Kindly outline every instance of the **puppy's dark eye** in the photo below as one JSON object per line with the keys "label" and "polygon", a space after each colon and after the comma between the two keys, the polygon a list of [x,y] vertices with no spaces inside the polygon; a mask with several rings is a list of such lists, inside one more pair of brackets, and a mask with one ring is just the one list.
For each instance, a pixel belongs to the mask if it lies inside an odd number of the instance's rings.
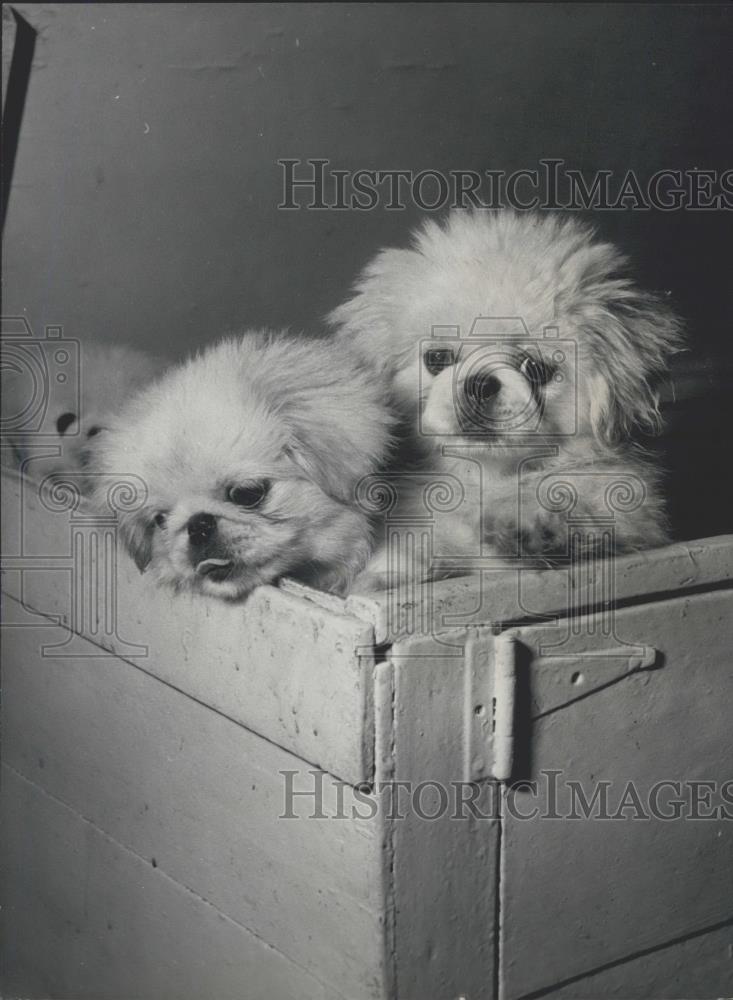
{"label": "puppy's dark eye", "polygon": [[553,373],[552,368],[541,358],[535,358],[530,355],[526,355],[519,366],[519,370],[522,375],[535,386],[541,387],[545,385],[550,379]]}
{"label": "puppy's dark eye", "polygon": [[97,435],[101,432],[102,428],[96,425],[92,425],[87,432],[87,437],[89,438],[93,437]]}
{"label": "puppy's dark eye", "polygon": [[227,499],[231,502],[245,509],[254,509],[261,505],[269,493],[271,483],[267,480],[261,480],[259,481],[254,481],[245,485],[233,486],[228,489],[227,494]]}
{"label": "puppy's dark eye", "polygon": [[76,414],[70,412],[66,412],[58,417],[56,423],[57,431],[59,435],[63,436],[69,428],[77,419]]}
{"label": "puppy's dark eye", "polygon": [[449,349],[442,349],[432,348],[425,351],[423,356],[423,360],[425,367],[430,374],[436,375],[445,369],[451,366],[455,363],[455,354],[453,350]]}
{"label": "puppy's dark eye", "polygon": [[154,517],[154,521],[157,526],[161,528],[165,527],[167,520],[166,514],[162,512],[158,512]]}

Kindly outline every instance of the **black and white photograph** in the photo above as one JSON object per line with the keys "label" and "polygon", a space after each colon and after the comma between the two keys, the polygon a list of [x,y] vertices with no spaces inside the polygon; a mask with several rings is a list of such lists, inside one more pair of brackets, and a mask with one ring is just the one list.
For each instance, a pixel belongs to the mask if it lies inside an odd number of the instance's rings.
{"label": "black and white photograph", "polygon": [[733,6],[721,3],[380,3],[2,3],[1,615],[0,820],[0,995],[7,1000],[717,1000],[733,997]]}

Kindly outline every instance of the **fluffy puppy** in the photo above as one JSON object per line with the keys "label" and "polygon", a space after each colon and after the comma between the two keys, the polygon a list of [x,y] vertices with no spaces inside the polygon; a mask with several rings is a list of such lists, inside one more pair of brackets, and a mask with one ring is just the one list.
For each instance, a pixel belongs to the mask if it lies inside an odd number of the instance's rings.
{"label": "fluffy puppy", "polygon": [[351,579],[367,562],[370,551],[369,517],[353,502],[357,481],[375,470],[387,450],[391,423],[383,388],[373,373],[333,342],[265,332],[249,332],[219,343],[169,371],[130,403],[100,444],[99,461],[103,475],[96,496],[100,506],[108,502],[110,484],[129,478],[136,496],[120,519],[122,535],[141,572],[150,567],[159,583],[230,599],[240,598],[257,586],[288,575],[326,591],[345,592]]}
{"label": "fluffy puppy", "polygon": [[154,378],[165,365],[161,359],[127,346],[82,342],[79,346],[78,365],[73,362],[63,381],[49,378],[42,425],[30,433],[23,433],[22,415],[33,401],[34,389],[29,371],[16,359],[8,357],[3,369],[3,424],[13,461],[22,471],[38,481],[48,476],[62,478],[70,474],[78,487],[86,492],[90,489],[94,440],[105,432],[113,415],[143,386]]}
{"label": "fluffy puppy", "polygon": [[[614,246],[596,239],[592,228],[570,217],[454,211],[442,225],[430,220],[413,234],[411,248],[382,250],[366,267],[351,298],[328,317],[342,343],[351,345],[383,376],[406,419],[417,470],[412,488],[401,478],[397,513],[403,524],[425,522],[425,474],[444,482],[452,500],[431,512],[434,526],[433,552],[415,571],[440,576],[440,565],[466,569],[481,562],[474,557],[529,558],[541,564],[570,554],[571,534],[574,548],[625,550],[665,544],[666,530],[656,468],[632,439],[632,431],[656,432],[661,424],[655,385],[666,372],[669,355],[682,348],[681,325],[661,299],[637,289],[625,272],[626,260]],[[386,584],[386,554],[382,551],[371,565],[372,576]]]}

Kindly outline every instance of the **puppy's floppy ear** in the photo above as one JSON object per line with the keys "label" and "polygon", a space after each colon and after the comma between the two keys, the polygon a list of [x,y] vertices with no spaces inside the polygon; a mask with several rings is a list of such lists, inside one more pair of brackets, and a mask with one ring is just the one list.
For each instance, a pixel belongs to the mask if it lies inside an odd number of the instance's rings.
{"label": "puppy's floppy ear", "polygon": [[314,439],[304,429],[299,429],[298,433],[294,434],[285,449],[287,455],[324,493],[342,502],[350,502],[353,498],[354,487],[353,476],[349,467],[347,456],[342,455],[343,447],[341,442],[333,440],[327,444],[322,440]]}
{"label": "puppy's floppy ear", "polygon": [[121,475],[110,470],[123,467],[129,458],[121,453],[111,453],[108,448],[98,444],[96,435],[89,449],[94,453],[91,494],[90,498],[92,505],[106,517],[113,513],[118,517],[119,535],[141,574],[145,571],[152,558],[153,539],[156,527],[150,507],[146,503],[149,492],[145,483],[137,474]]}
{"label": "puppy's floppy ear", "polygon": [[264,377],[270,379],[268,404],[280,428],[279,439],[285,454],[325,493],[341,503],[353,504],[356,484],[364,476],[374,471],[389,450],[394,422],[383,381],[373,369],[358,360],[344,343],[314,338],[310,344],[303,339],[289,342],[287,351],[277,344],[282,357],[275,356]]}
{"label": "puppy's floppy ear", "polygon": [[290,422],[290,433],[285,453],[323,492],[342,503],[350,504],[354,502],[356,486],[362,477],[374,471],[389,449],[394,418],[376,391],[369,393],[366,383],[360,383],[357,372],[345,370],[344,383],[337,392],[332,387],[330,401],[325,393],[317,393],[314,398],[316,405],[299,409]]}
{"label": "puppy's floppy ear", "polygon": [[120,526],[122,538],[127,549],[141,574],[145,572],[152,558],[152,547],[155,525],[144,516],[144,512],[140,512],[135,516],[131,516],[122,521]]}
{"label": "puppy's floppy ear", "polygon": [[637,290],[623,282],[617,282],[614,289],[615,294],[586,312],[582,322],[593,348],[593,363],[595,371],[590,380],[590,417],[594,433],[599,440],[611,445],[627,436],[635,427],[647,433],[658,434],[662,428],[662,419],[659,409],[659,386],[667,372],[671,356],[684,349],[681,323],[669,307],[655,296]]}

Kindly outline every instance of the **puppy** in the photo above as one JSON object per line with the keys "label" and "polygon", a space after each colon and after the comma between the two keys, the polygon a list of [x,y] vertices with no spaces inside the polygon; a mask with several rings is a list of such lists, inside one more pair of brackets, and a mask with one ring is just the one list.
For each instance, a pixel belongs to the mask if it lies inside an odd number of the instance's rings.
{"label": "puppy", "polygon": [[164,363],[161,359],[127,346],[82,342],[79,346],[78,364],[72,360],[63,380],[49,378],[46,389],[45,410],[42,425],[30,433],[24,433],[22,415],[33,402],[34,388],[30,372],[22,365],[22,358],[8,358],[3,371],[3,427],[9,446],[5,451],[12,456],[12,464],[34,479],[41,480],[48,476],[71,479],[83,492],[88,492],[92,481],[90,477],[94,440],[105,433],[112,416],[143,386],[162,370]]}
{"label": "puppy", "polygon": [[[366,267],[351,298],[328,317],[342,343],[350,345],[384,377],[406,421],[416,469],[408,476],[391,475],[398,491],[396,516],[404,526],[432,520],[432,551],[399,571],[433,577],[482,565],[485,558],[546,564],[581,551],[619,552],[664,544],[667,539],[657,468],[632,439],[633,431],[657,432],[661,424],[655,385],[666,372],[669,356],[682,348],[681,325],[662,300],[635,287],[625,272],[626,260],[614,246],[596,239],[592,228],[571,218],[498,212],[453,212],[442,225],[430,220],[413,234],[411,248],[382,250]],[[385,550],[370,565],[369,585],[389,585]],[[444,502],[426,511],[430,479],[444,490]]]}
{"label": "puppy", "polygon": [[98,458],[103,474],[95,499],[102,508],[108,503],[110,483],[128,478],[136,495],[131,511],[121,515],[121,533],[141,572],[150,567],[159,583],[229,599],[242,598],[256,586],[289,575],[318,588],[342,594],[370,555],[370,521],[354,502],[355,484],[376,469],[388,448],[392,420],[379,379],[340,346],[326,340],[297,338],[281,333],[251,332],[219,343],[170,371],[130,402],[100,444]]}

